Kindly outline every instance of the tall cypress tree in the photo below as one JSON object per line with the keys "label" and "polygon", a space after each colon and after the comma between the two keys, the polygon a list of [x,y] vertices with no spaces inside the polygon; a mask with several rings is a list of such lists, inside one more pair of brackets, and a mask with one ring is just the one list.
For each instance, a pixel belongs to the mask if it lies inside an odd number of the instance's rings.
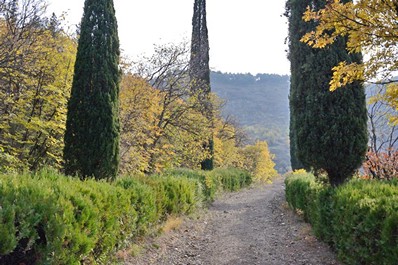
{"label": "tall cypress tree", "polygon": [[[191,87],[193,94],[198,96],[204,114],[211,124],[211,130],[213,130],[213,111],[210,96],[211,89],[210,84],[209,50],[208,31],[206,17],[206,0],[195,0],[194,5],[194,9],[192,23],[191,55],[190,62],[190,71]],[[213,170],[213,159],[214,149],[213,136],[212,134],[208,142],[203,146],[208,149],[210,153],[210,158],[204,160],[201,164],[203,170]]]}
{"label": "tall cypress tree", "polygon": [[68,105],[65,139],[64,157],[65,163],[65,173],[69,175],[78,175],[82,178],[92,176],[98,179],[114,179],[118,171],[119,157],[119,105],[118,101],[120,73],[118,64],[120,54],[118,33],[113,0],[86,0],[85,3],[74,73],[71,95]]}
{"label": "tall cypress tree", "polygon": [[[361,54],[349,54],[346,49],[346,38],[339,38],[334,44],[322,49],[303,49],[297,54],[291,52],[290,57],[292,64],[292,87],[290,104],[293,111],[293,127],[296,146],[296,155],[306,168],[311,168],[316,172],[323,170],[327,172],[331,185],[336,186],[352,175],[362,162],[367,148],[367,130],[366,126],[367,120],[365,96],[363,84],[356,82],[334,92],[329,92],[329,83],[332,76],[332,67],[336,66],[340,61],[353,62],[361,62],[362,58]],[[291,13],[303,12],[303,2],[317,9],[325,8],[326,0],[299,1],[295,0],[289,0]],[[315,25],[310,23],[302,28],[306,31],[314,29]]]}
{"label": "tall cypress tree", "polygon": [[312,28],[312,25],[303,21],[302,17],[305,10],[312,0],[288,0],[286,3],[286,11],[285,16],[288,16],[289,32],[289,55],[288,57],[291,63],[290,92],[289,96],[290,112],[290,125],[289,129],[291,166],[293,170],[300,169],[304,167],[298,158],[297,149],[297,126],[301,125],[297,123],[298,115],[305,113],[304,99],[307,83],[307,79],[312,75],[312,71],[307,62],[308,58],[307,55],[312,53],[311,47],[299,41],[303,35]]}

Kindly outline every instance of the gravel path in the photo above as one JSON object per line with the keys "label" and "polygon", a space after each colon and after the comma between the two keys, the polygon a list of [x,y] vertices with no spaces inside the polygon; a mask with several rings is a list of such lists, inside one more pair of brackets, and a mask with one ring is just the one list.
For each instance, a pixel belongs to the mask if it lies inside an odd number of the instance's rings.
{"label": "gravel path", "polygon": [[137,264],[142,265],[154,264],[171,265],[193,265],[197,264],[210,265],[253,265],[257,264],[266,265],[283,265],[288,264],[297,265],[332,265],[339,264],[334,253],[324,244],[318,241],[311,235],[310,227],[288,209],[285,202],[283,179],[278,179],[271,185],[250,188],[237,193],[230,193],[215,201],[206,213],[195,219],[186,219],[177,230],[165,234],[147,243],[145,251],[137,257],[128,257],[124,264],[129,265]]}

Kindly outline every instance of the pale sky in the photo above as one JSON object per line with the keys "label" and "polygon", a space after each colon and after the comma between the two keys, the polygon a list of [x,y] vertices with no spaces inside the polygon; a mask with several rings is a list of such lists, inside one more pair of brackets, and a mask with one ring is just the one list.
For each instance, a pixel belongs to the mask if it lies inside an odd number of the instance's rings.
{"label": "pale sky", "polygon": [[[209,33],[210,51],[210,66],[212,70],[225,72],[240,73],[266,73],[289,74],[289,63],[286,57],[286,51],[287,47],[284,43],[287,33],[287,20],[282,15],[284,11],[285,0],[207,0],[207,21]],[[114,0],[119,29],[119,36],[123,53],[133,58],[144,53],[149,54],[153,51],[153,44],[159,44],[171,42],[179,43],[184,39],[189,40],[191,35],[191,24],[194,0]],[[50,4],[48,10],[59,15],[63,11],[68,12],[67,21],[74,26],[80,22],[83,11],[84,0],[48,0]]]}

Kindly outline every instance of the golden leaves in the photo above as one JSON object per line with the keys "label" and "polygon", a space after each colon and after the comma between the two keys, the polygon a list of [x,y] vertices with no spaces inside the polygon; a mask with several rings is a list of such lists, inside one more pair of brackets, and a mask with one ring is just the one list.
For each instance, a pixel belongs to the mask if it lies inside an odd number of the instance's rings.
{"label": "golden leaves", "polygon": [[259,141],[254,145],[250,145],[243,148],[241,152],[243,156],[243,168],[252,174],[256,180],[261,181],[271,181],[272,178],[278,175],[277,171],[274,169],[275,165],[273,161],[274,155],[269,152],[268,145],[265,141]]}
{"label": "golden leaves", "polygon": [[[62,160],[63,138],[65,127],[67,100],[70,94],[76,50],[76,45],[74,41],[61,33],[57,34],[43,28],[38,36],[34,36],[34,41],[20,41],[19,46],[12,42],[12,38],[3,39],[0,51],[0,57],[13,54],[8,62],[13,66],[2,65],[0,81],[2,85],[0,89],[0,100],[4,103],[0,108],[0,128],[3,128],[0,135],[0,145],[6,153],[18,160],[20,165],[35,169],[45,164],[60,168]],[[23,60],[18,60],[19,56],[23,56]]]}
{"label": "golden leaves", "polygon": [[[394,108],[397,113],[398,111],[398,84],[396,83],[392,83],[387,86],[387,88],[386,92],[384,96],[385,101],[393,108]],[[394,116],[390,116],[390,122],[394,125],[398,125],[398,116],[396,115]]]}
{"label": "golden leaves", "polygon": [[333,74],[332,79],[330,82],[330,91],[334,91],[339,88],[344,86],[357,80],[364,80],[364,75],[363,77],[364,69],[364,65],[355,63],[348,64],[344,61],[345,62],[341,62],[336,66],[332,68]]}
{"label": "golden leaves", "polygon": [[315,48],[323,48],[332,43],[339,37],[343,36],[347,36],[347,50],[351,53],[364,52],[365,58],[363,65],[353,64],[351,65],[343,62],[333,68],[334,73],[331,82],[331,91],[357,80],[383,79],[390,76],[394,71],[398,70],[398,62],[396,59],[398,56],[398,28],[396,22],[398,20],[397,5],[395,1],[362,0],[344,3],[338,0],[333,0],[328,2],[325,8],[317,11],[310,8],[303,14],[303,19],[308,22],[313,21],[317,23],[316,29],[304,35],[300,40]]}

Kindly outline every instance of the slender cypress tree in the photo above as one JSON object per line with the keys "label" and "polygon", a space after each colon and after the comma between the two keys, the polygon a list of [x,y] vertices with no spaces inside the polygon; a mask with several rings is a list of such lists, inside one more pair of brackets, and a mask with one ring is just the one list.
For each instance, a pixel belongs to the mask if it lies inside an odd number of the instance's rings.
{"label": "slender cypress tree", "polygon": [[305,168],[298,158],[297,149],[297,126],[300,126],[297,123],[298,115],[305,113],[304,98],[307,84],[307,80],[309,76],[313,75],[311,68],[307,65],[307,55],[311,53],[312,48],[300,41],[301,37],[313,26],[309,23],[306,23],[302,18],[304,12],[312,0],[288,0],[286,3],[286,11],[285,16],[288,16],[289,28],[289,55],[288,57],[291,63],[290,92],[289,98],[290,110],[290,126],[289,130],[291,166],[293,170]]}
{"label": "slender cypress tree", "polygon": [[120,55],[118,33],[113,0],[86,0],[85,3],[74,73],[71,95],[68,105],[65,139],[64,157],[65,163],[65,173],[69,175],[78,175],[83,178],[93,176],[98,179],[112,179],[116,177],[118,171],[119,157],[119,119],[118,114],[119,108],[118,104],[120,72],[118,64]]}
{"label": "slender cypress tree", "polygon": [[[192,93],[198,96],[203,112],[211,124],[211,130],[213,130],[213,111],[210,96],[211,89],[210,84],[209,50],[208,31],[206,17],[206,0],[195,0],[194,5],[194,9],[192,23],[191,57],[190,60],[190,76]],[[204,160],[201,164],[203,170],[213,170],[213,161],[214,147],[213,136],[211,133],[211,136],[207,143],[203,146],[210,151],[210,158]]]}
{"label": "slender cypress tree", "polygon": [[[361,62],[362,58],[361,54],[349,54],[346,49],[346,38],[339,38],[334,44],[322,49],[304,49],[296,54],[291,51],[290,58],[292,65],[292,86],[290,103],[293,110],[293,132],[297,149],[295,151],[298,158],[303,164],[305,168],[310,168],[317,172],[324,169],[328,174],[330,183],[334,186],[341,184],[356,171],[362,162],[367,148],[367,130],[366,126],[367,120],[365,96],[363,84],[356,82],[334,92],[329,92],[329,83],[332,76],[332,67],[336,66],[340,61],[353,62]],[[290,0],[290,13],[297,12],[304,12],[302,1],[316,9],[322,9],[327,4],[325,0],[300,1],[296,0]],[[312,30],[316,25],[308,23],[308,25],[303,27],[304,31]],[[298,9],[293,11],[294,7]]]}

